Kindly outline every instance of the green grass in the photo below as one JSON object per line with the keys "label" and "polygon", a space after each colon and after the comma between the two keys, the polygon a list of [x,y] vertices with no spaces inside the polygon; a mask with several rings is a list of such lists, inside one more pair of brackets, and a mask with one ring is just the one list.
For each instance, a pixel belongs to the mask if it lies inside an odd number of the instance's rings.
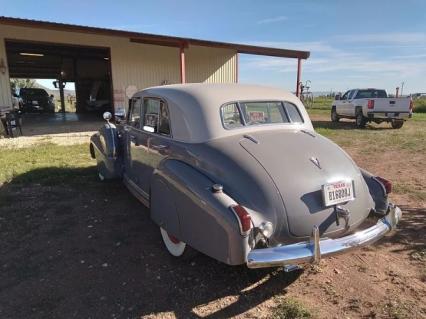
{"label": "green grass", "polygon": [[418,99],[414,100],[414,112],[419,113],[426,113],[426,98],[420,98],[422,99]]}
{"label": "green grass", "polygon": [[29,181],[34,182],[42,182],[51,183],[60,182],[62,178],[70,177],[71,178],[78,178],[83,177],[78,173],[82,170],[95,166],[94,162],[90,157],[87,144],[79,145],[63,146],[47,143],[49,144],[39,144],[32,147],[5,149],[1,151],[0,156],[0,185],[10,181],[19,177],[20,181],[25,182]]}
{"label": "green grass", "polygon": [[316,97],[315,96],[313,105],[311,109],[328,110],[330,110],[333,102],[334,98],[322,97]]}
{"label": "green grass", "polygon": [[293,299],[286,298],[275,308],[273,314],[272,318],[283,319],[304,319],[313,317],[310,311],[304,306],[299,302]]}

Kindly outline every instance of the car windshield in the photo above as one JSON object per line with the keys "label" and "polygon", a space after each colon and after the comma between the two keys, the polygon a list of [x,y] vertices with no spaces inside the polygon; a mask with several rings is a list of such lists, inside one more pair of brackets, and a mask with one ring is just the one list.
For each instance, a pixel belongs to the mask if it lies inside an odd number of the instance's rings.
{"label": "car windshield", "polygon": [[368,90],[359,90],[357,94],[356,98],[360,99],[365,98],[386,98],[387,96],[386,91],[384,90],[366,89]]}
{"label": "car windshield", "polygon": [[255,125],[264,125],[282,123],[302,123],[303,120],[297,107],[293,104],[288,102],[276,101],[267,102],[261,101],[263,102],[237,102],[226,104],[221,107],[221,111],[223,126],[227,129],[231,129],[239,127]]}

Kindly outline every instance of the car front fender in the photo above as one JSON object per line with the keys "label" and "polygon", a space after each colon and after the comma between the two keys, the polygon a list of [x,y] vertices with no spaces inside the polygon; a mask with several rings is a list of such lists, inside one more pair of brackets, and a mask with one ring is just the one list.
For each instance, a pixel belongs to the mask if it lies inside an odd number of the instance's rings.
{"label": "car front fender", "polygon": [[106,179],[111,179],[121,177],[121,159],[119,156],[120,152],[120,143],[117,131],[117,129],[114,124],[107,123],[100,128],[99,132],[93,135],[90,140],[90,154],[92,158],[96,159],[99,173]]}

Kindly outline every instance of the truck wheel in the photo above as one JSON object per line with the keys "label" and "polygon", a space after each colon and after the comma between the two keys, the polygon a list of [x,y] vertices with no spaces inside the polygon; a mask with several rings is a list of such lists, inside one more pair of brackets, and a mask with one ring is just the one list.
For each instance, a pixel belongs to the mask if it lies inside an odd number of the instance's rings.
{"label": "truck wheel", "polygon": [[339,122],[340,118],[337,114],[336,109],[337,108],[333,107],[331,113],[331,121],[334,122]]}
{"label": "truck wheel", "polygon": [[362,111],[358,111],[356,115],[356,127],[361,128],[365,128],[367,121],[365,117],[363,116]]}
{"label": "truck wheel", "polygon": [[391,121],[391,125],[393,129],[399,129],[403,126],[404,122],[403,120],[396,120],[394,119]]}
{"label": "truck wheel", "polygon": [[164,244],[165,244],[166,248],[170,254],[176,257],[181,257],[184,259],[189,259],[195,256],[197,252],[185,243],[181,241],[177,238],[174,236],[169,234],[166,230],[161,227],[160,226],[160,230]]}

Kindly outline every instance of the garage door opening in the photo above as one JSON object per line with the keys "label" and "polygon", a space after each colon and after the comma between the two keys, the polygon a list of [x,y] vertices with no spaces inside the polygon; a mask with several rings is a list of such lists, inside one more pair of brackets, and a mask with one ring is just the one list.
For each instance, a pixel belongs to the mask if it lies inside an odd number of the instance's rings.
{"label": "garage door opening", "polygon": [[[6,45],[9,73],[11,79],[19,78],[45,80],[53,82],[55,87],[50,89],[56,89],[58,93],[59,107],[55,111],[65,112],[73,110],[77,113],[101,113],[105,111],[112,111],[112,92],[110,65],[110,52],[108,48],[73,46],[54,44],[7,40]],[[75,101],[71,98],[71,93],[66,91],[71,83],[74,83]],[[74,101],[75,107],[69,107]]]}

